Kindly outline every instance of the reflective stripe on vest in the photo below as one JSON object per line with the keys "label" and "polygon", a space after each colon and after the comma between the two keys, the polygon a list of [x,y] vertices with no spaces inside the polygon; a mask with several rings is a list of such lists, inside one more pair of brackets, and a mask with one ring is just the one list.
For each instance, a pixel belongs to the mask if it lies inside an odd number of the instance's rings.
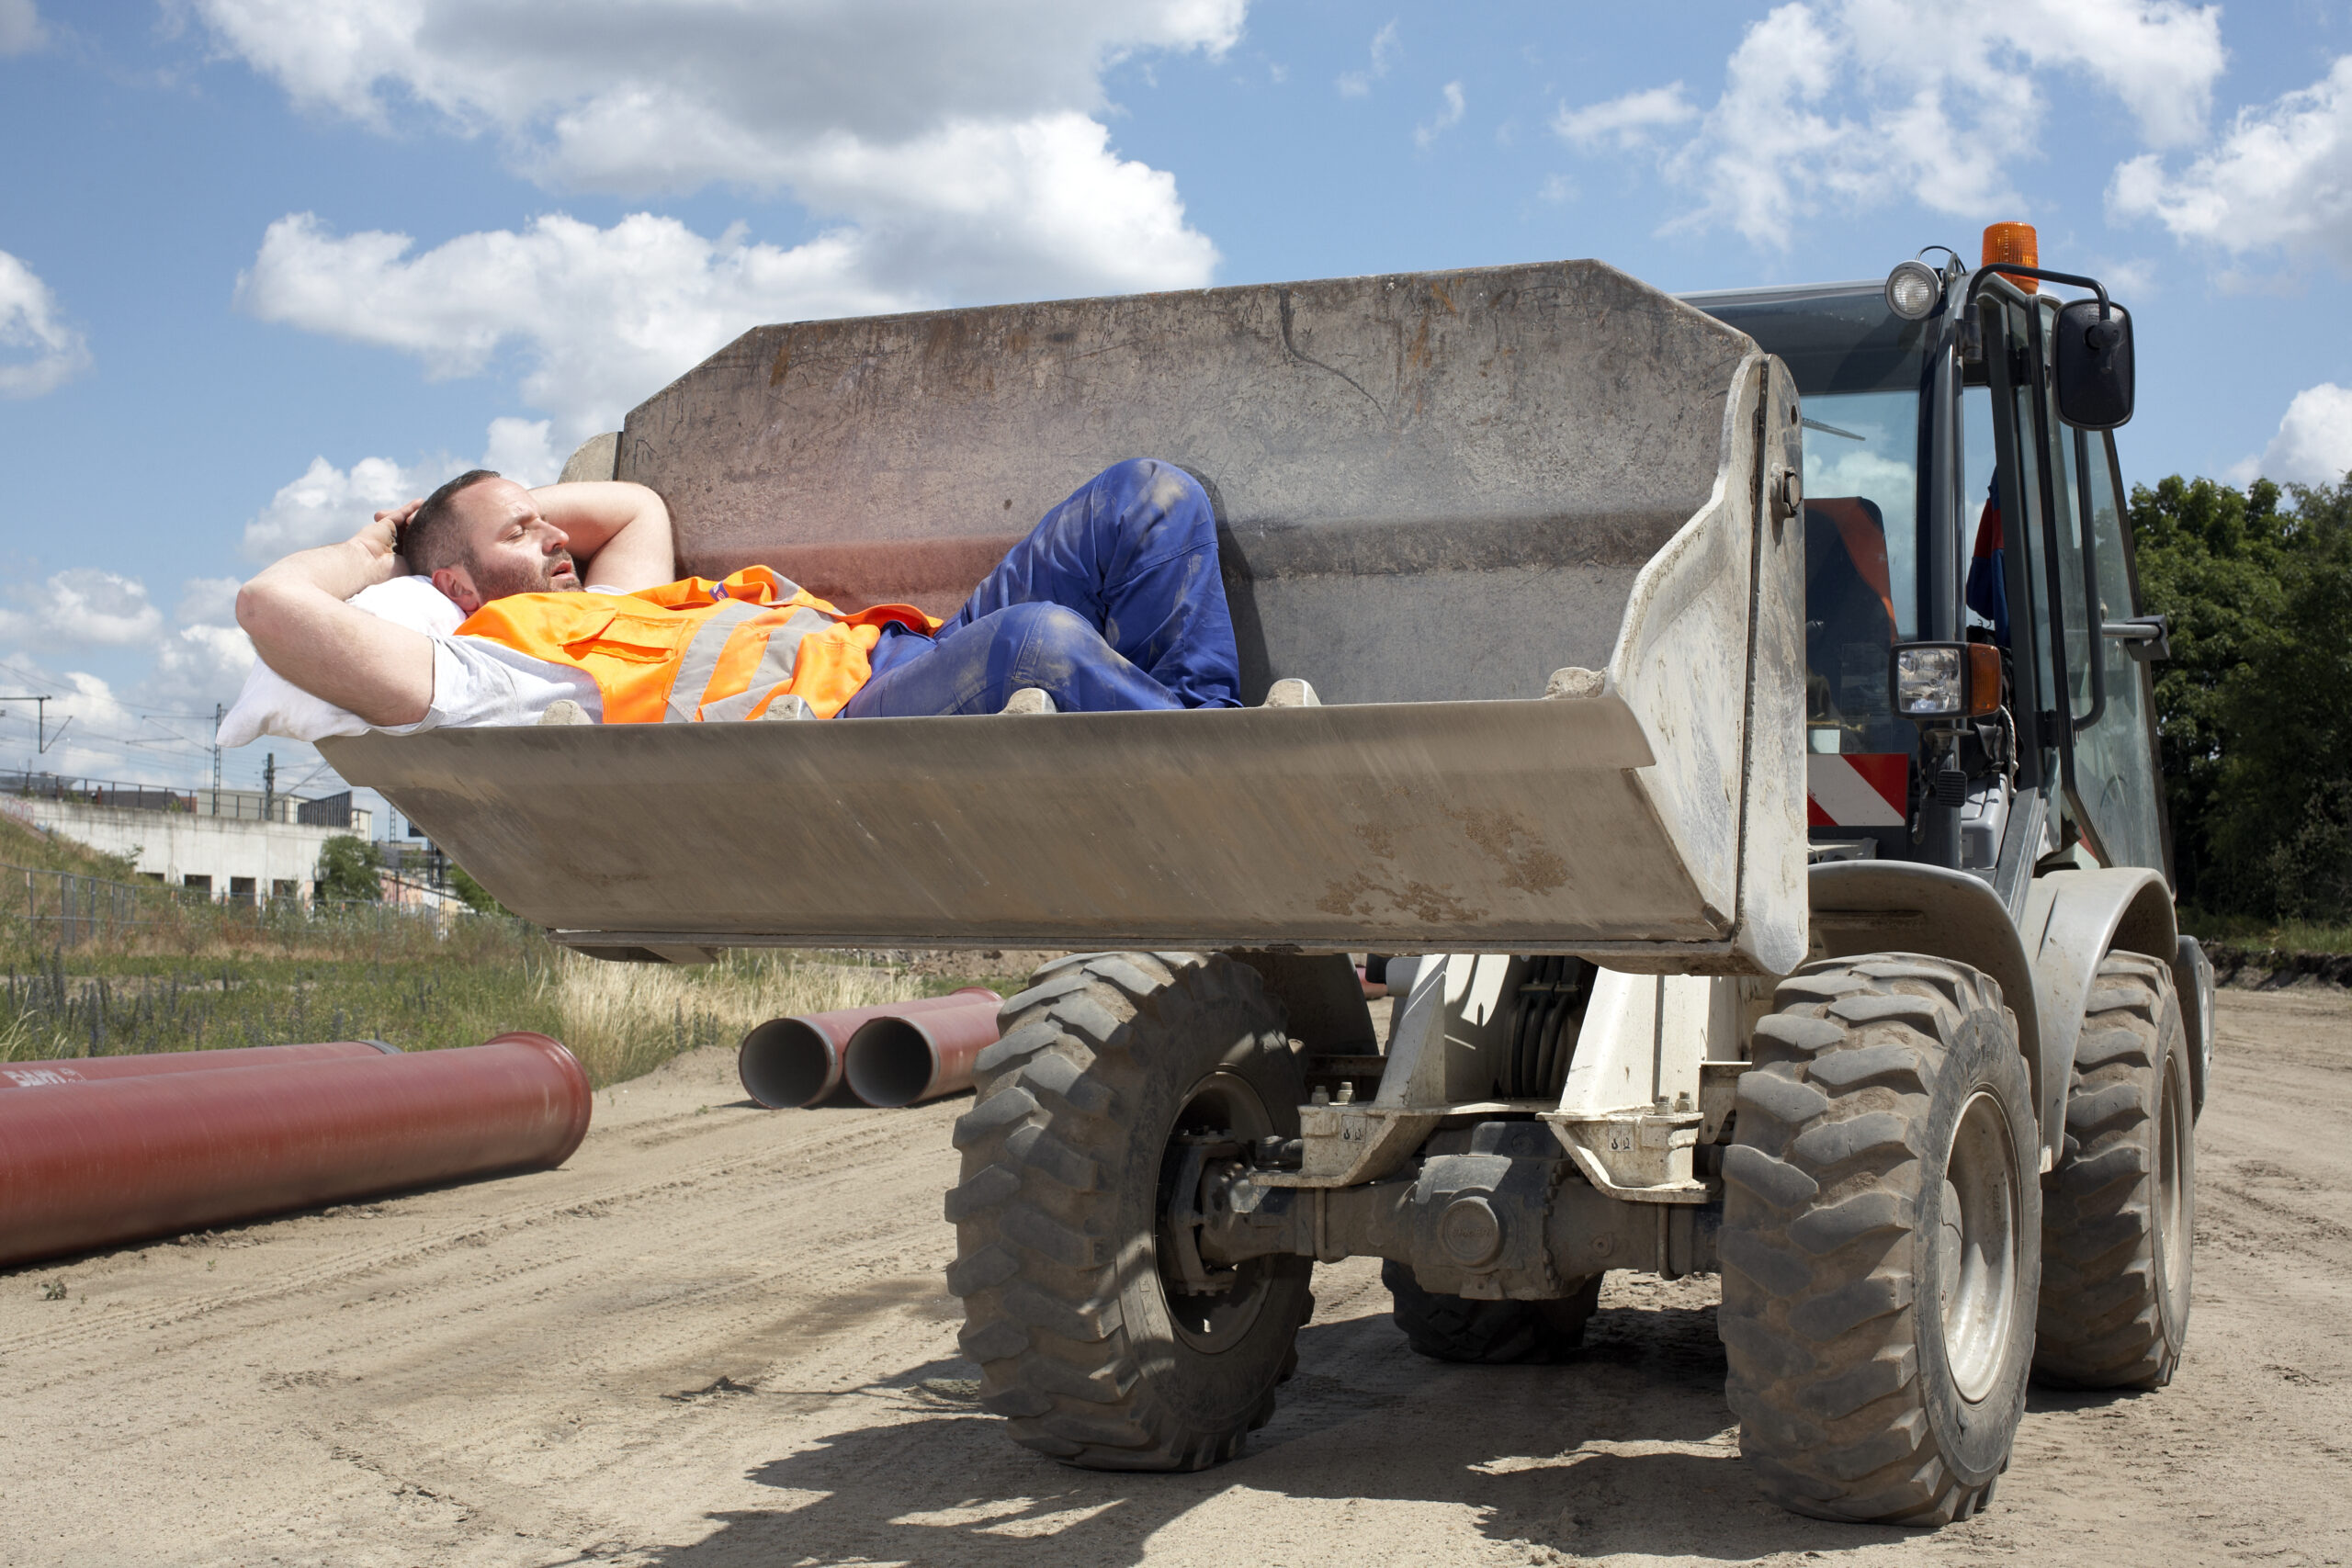
{"label": "reflective stripe on vest", "polygon": [[535,658],[580,669],[597,681],[606,722],[679,722],[759,717],[779,694],[799,694],[820,717],[835,715],[870,675],[869,655],[888,624],[930,632],[940,623],[910,606],[889,605],[847,614],[764,568],[750,568],[717,583],[695,578],[628,595],[551,593],[514,595],[481,607],[458,628],[459,635],[483,637]]}

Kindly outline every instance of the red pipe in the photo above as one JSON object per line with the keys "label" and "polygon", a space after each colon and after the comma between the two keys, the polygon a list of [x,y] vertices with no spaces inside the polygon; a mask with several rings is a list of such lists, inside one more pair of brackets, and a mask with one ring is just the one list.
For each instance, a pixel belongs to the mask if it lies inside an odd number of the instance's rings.
{"label": "red pipe", "polygon": [[943,997],[775,1019],[755,1027],[745,1036],[739,1050],[739,1076],[748,1095],[767,1109],[812,1106],[829,1097],[842,1082],[845,1049],[852,1035],[867,1021],[884,1016],[900,1017],[972,1005],[984,998],[991,1010],[1001,1002],[997,992],[983,987],[967,987]]}
{"label": "red pipe", "polygon": [[132,1077],[50,1087],[40,1093],[0,1094],[0,1266],[502,1170],[555,1168],[576,1149],[589,1124],[592,1097],[586,1077],[565,1046],[545,1035],[514,1032],[475,1047]]}
{"label": "red pipe", "polygon": [[970,1089],[974,1081],[974,1059],[999,1037],[997,1006],[976,998],[970,1005],[907,1016],[900,1012],[876,1017],[860,1027],[846,1044],[843,1072],[852,1092],[867,1104],[878,1107],[906,1106]]}
{"label": "red pipe", "polygon": [[277,1045],[34,1061],[0,1065],[0,1089],[41,1088],[150,1075],[334,1059],[365,1058],[399,1052],[399,1048],[373,1040],[293,1043]]}

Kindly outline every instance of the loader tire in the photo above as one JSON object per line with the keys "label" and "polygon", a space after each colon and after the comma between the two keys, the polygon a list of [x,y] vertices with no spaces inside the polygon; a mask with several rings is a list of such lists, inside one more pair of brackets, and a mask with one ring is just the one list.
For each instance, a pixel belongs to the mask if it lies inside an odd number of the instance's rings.
{"label": "loader tire", "polygon": [[2046,1382],[2078,1388],[2157,1387],[2169,1382],[2182,1352],[2189,1318],[2194,1210],[2194,1108],[2185,1030],[2170,967],[2154,959],[2119,951],[2105,958],[2092,985],[2068,1093],[2064,1149],[2043,1200],[2043,1259],[2035,1372]]}
{"label": "loader tire", "polygon": [[1079,1467],[1128,1471],[1194,1471],[1234,1458],[1273,1411],[1276,1386],[1295,1365],[1294,1337],[1312,1309],[1310,1258],[1278,1255],[1242,1262],[1238,1282],[1223,1293],[1184,1293],[1163,1225],[1183,1136],[1222,1131],[1244,1139],[1297,1136],[1304,1079],[1284,1033],[1283,1014],[1251,968],[1220,955],[1127,953],[1079,955],[1046,966],[1002,1007],[1002,1036],[978,1058],[977,1103],[956,1125],[962,1177],[944,1202],[959,1240],[947,1286],[965,1302],[964,1353],[981,1365],[980,1400],[1023,1446]]}
{"label": "loader tire", "polygon": [[1392,1295],[1394,1321],[1416,1353],[1440,1361],[1493,1365],[1555,1362],[1581,1346],[1587,1323],[1597,1307],[1602,1275],[1589,1276],[1568,1296],[1549,1301],[1478,1300],[1423,1291],[1409,1265],[1392,1259],[1383,1262],[1382,1278]]}
{"label": "loader tire", "polygon": [[2041,1222],[2033,1099],[2014,1022],[1995,983],[1968,965],[1913,955],[1876,955],[1811,964],[1784,980],[1754,1037],[1753,1066],[1739,1081],[1734,1145],[1725,1151],[1719,1330],[1728,1354],[1727,1399],[1741,1421],[1741,1449],[1769,1496],[1794,1512],[1832,1519],[1932,1526],[1968,1517],[1987,1500],[2010,1455],[2030,1368]]}

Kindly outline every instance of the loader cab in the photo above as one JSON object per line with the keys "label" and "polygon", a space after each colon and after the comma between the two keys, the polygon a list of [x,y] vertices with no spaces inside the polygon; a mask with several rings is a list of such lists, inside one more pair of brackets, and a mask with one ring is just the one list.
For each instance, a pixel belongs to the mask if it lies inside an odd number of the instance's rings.
{"label": "loader cab", "polygon": [[[1808,820],[1815,858],[1901,858],[1967,870],[2019,897],[2035,866],[2063,853],[2076,863],[2169,869],[2147,657],[2161,652],[2161,626],[2143,620],[2112,433],[2064,419],[2054,373],[2061,299],[2026,279],[1969,274],[1955,265],[1939,274],[1920,266],[1931,303],[1916,320],[1896,313],[1881,281],[1683,296],[1687,302],[1747,333],[1789,366],[1803,397]],[[1917,642],[1995,648],[2002,690],[1974,715],[1920,724],[1898,711],[1890,663],[1896,647]]]}

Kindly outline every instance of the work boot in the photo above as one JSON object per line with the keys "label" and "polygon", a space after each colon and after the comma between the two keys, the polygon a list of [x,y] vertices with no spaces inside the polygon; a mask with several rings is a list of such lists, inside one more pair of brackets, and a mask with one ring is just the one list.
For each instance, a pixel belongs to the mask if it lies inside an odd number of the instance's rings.
{"label": "work boot", "polygon": [[587,715],[581,703],[569,699],[559,699],[549,705],[537,722],[543,726],[589,725],[597,722]]}
{"label": "work boot", "polygon": [[1015,690],[1001,711],[1005,714],[1053,714],[1058,711],[1052,695],[1045,689],[1032,686]]}
{"label": "work boot", "polygon": [[1288,678],[1273,682],[1262,705],[1269,708],[1288,707],[1312,707],[1321,705],[1319,698],[1309,682],[1299,678]]}

